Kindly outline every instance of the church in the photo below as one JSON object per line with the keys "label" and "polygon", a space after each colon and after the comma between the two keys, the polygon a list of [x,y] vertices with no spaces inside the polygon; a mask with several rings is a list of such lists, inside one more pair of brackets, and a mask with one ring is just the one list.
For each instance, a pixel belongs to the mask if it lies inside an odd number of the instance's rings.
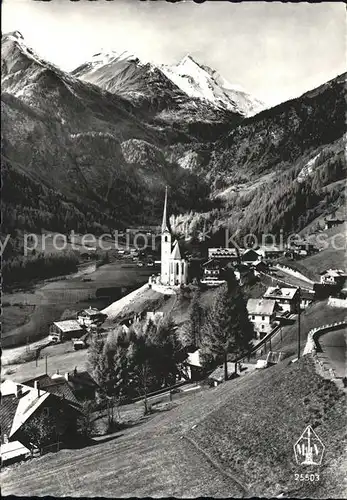
{"label": "church", "polygon": [[162,285],[177,286],[188,283],[188,263],[186,259],[182,258],[178,241],[176,240],[172,246],[172,241],[167,215],[167,189],[166,187],[161,232],[161,266],[160,281]]}

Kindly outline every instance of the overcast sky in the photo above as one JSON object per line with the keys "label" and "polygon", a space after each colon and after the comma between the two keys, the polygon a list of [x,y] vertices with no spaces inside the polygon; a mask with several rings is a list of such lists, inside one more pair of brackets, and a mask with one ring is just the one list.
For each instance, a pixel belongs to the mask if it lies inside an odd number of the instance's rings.
{"label": "overcast sky", "polygon": [[26,0],[2,0],[2,33],[19,29],[27,43],[40,55],[66,70],[71,70],[101,49],[121,51],[127,50],[141,58],[157,63],[176,63],[188,52],[199,61],[216,69],[230,82],[239,85],[268,104],[275,104],[299,95],[332,78],[346,70],[346,16],[344,3],[293,4],[257,2],[235,3],[212,1],[200,5],[189,1],[174,4],[163,1],[115,0],[81,1],[59,0],[44,1]]}

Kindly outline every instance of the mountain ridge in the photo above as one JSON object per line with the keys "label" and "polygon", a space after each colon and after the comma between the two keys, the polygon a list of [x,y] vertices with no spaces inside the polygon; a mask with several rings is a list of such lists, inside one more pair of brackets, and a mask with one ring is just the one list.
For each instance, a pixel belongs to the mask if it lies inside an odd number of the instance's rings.
{"label": "mountain ridge", "polygon": [[[247,118],[240,114],[217,108],[198,98],[190,97],[155,67],[153,80],[152,67],[144,65],[144,73],[138,72],[139,64],[122,66],[117,62],[120,73],[110,73],[119,92],[110,92],[94,83],[86,82],[44,61],[26,48],[23,38],[16,33],[3,36],[2,56],[3,80],[2,109],[2,151],[8,177],[22,185],[21,176],[29,176],[32,183],[43,183],[47,188],[56,190],[60,199],[68,201],[69,210],[58,209],[56,203],[53,211],[47,194],[42,194],[42,213],[46,213],[44,227],[53,226],[58,232],[66,223],[71,230],[77,225],[84,231],[90,222],[96,228],[149,223],[154,225],[160,216],[164,186],[169,185],[175,194],[172,201],[172,212],[176,214],[193,211],[214,211],[214,222],[237,217],[239,206],[251,202],[247,198],[235,198],[235,192],[246,182],[254,186],[269,174],[275,179],[282,174],[296,178],[296,170],[303,167],[316,154],[336,143],[330,155],[338,172],[332,176],[337,182],[344,173],[340,150],[344,129],[344,104],[345,78],[344,74],[301,96]],[[38,230],[40,222],[29,192],[23,200],[13,186],[13,198],[19,201],[16,206],[7,198],[5,226]],[[27,211],[27,224],[18,221],[22,202]],[[292,213],[293,227],[301,227],[300,215]],[[141,93],[141,99],[128,97],[132,84],[134,93]],[[152,95],[146,94],[148,77],[152,84]],[[298,191],[289,190],[287,196],[297,196]],[[258,208],[261,213],[272,202]],[[11,219],[10,208],[18,215]],[[236,218],[242,226],[242,216]],[[130,84],[122,89],[125,80]],[[279,227],[280,217],[274,227]],[[78,216],[73,215],[74,207]]]}
{"label": "mountain ridge", "polygon": [[[175,65],[158,64],[142,61],[136,56],[126,51],[120,53],[113,51],[108,53],[96,53],[91,60],[77,67],[71,74],[83,80],[94,83],[111,92],[123,91],[125,96],[133,91],[141,93],[141,88],[135,84],[138,78],[136,73],[140,73],[140,77],[147,80],[147,89],[151,94],[151,87],[156,85],[158,81],[177,97],[183,99],[188,97],[205,101],[216,108],[229,111],[245,117],[255,113],[264,108],[264,104],[252,97],[244,91],[229,84],[214,70],[197,62],[191,55],[187,54]],[[122,84],[122,91],[119,84],[120,79]],[[130,89],[125,89],[127,84]]]}

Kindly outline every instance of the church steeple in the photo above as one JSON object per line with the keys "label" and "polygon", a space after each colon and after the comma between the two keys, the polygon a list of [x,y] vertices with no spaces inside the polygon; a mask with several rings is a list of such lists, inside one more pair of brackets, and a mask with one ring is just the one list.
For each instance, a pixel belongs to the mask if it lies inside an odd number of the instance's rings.
{"label": "church steeple", "polygon": [[165,194],[165,199],[164,204],[163,215],[161,231],[162,233],[166,231],[169,231],[167,215],[167,187],[166,185]]}

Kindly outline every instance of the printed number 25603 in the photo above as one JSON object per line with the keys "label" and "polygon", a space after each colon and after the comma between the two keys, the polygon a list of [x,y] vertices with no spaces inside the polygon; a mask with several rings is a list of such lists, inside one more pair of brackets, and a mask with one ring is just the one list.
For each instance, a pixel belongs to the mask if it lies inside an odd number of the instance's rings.
{"label": "printed number 25603", "polygon": [[294,476],[296,481],[308,481],[313,482],[318,481],[320,480],[320,476],[318,473],[314,473],[308,474],[310,473],[302,474],[304,473],[298,474],[300,473],[295,473]]}

